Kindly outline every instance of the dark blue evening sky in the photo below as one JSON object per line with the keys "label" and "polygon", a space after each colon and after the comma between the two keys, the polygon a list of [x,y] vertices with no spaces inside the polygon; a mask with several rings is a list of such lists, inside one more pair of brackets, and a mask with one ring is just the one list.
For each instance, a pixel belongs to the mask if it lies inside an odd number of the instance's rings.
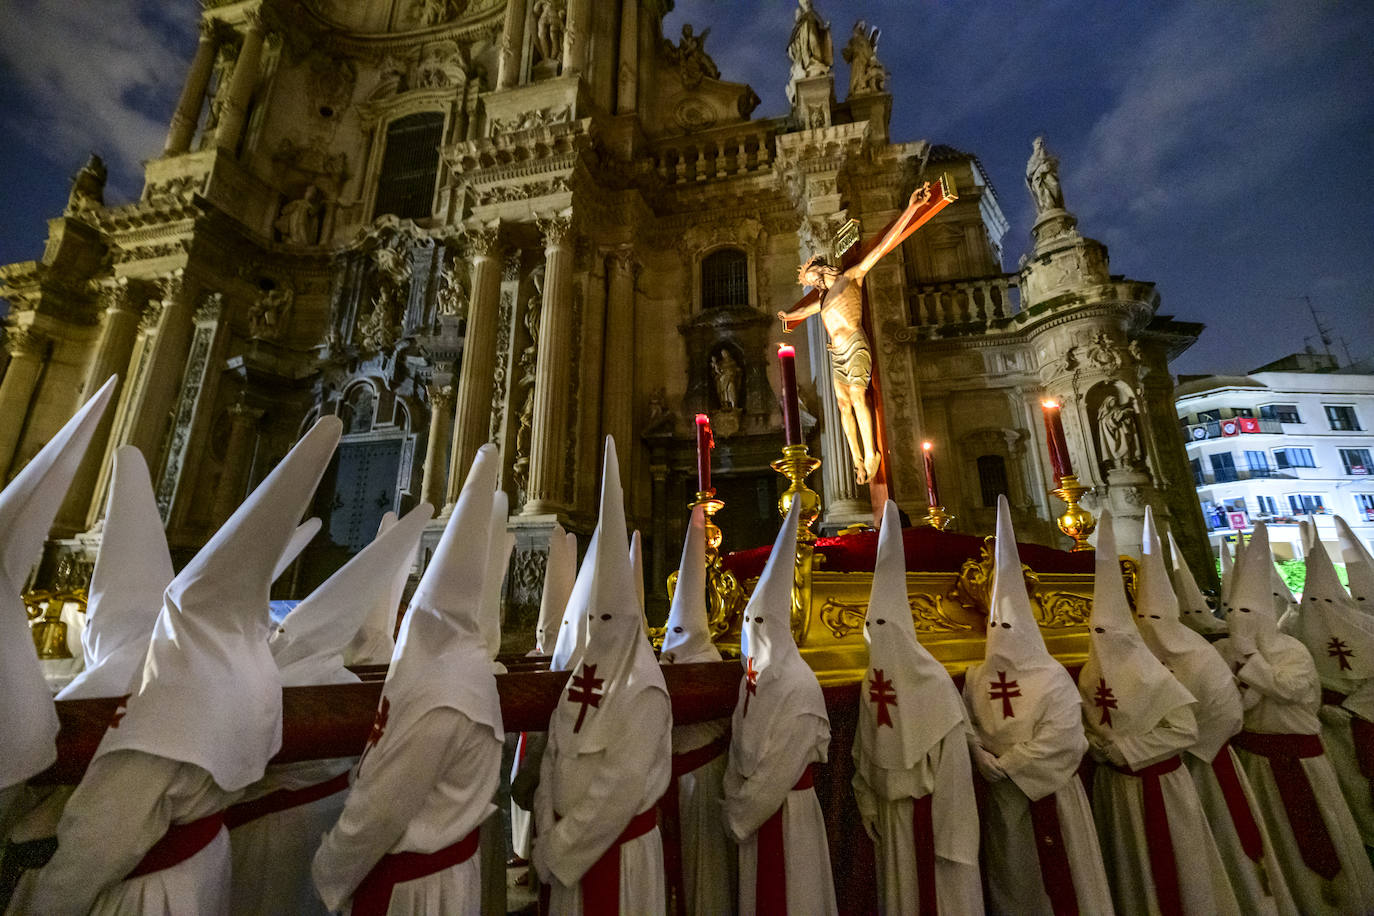
{"label": "dark blue evening sky", "polygon": [[[1301,297],[1308,296],[1356,359],[1374,354],[1374,4],[1366,2],[1109,2],[1105,0],[1024,0],[976,3],[947,0],[815,0],[835,35],[839,93],[848,82],[839,52],[858,18],[882,29],[879,56],[892,72],[894,140],[925,139],[975,152],[990,174],[1012,227],[1004,243],[1009,270],[1026,248],[1031,207],[1022,176],[1032,137],[1043,132],[1060,160],[1067,204],[1080,216],[1080,229],[1110,246],[1113,271],[1157,283],[1166,313],[1209,325],[1200,342],[1174,365],[1181,372],[1240,372],[1300,348],[1316,332]],[[111,165],[110,202],[137,195],[142,160],[157,154],[194,44],[195,0],[3,0],[0,4],[0,125],[8,142],[0,150],[0,264],[40,254],[47,220],[61,211],[71,175],[94,149]],[[795,2],[679,0],[664,29],[676,38],[684,21],[711,30],[706,45],[726,79],[749,82],[763,99],[758,116],[782,113],[787,70],[785,47]]]}

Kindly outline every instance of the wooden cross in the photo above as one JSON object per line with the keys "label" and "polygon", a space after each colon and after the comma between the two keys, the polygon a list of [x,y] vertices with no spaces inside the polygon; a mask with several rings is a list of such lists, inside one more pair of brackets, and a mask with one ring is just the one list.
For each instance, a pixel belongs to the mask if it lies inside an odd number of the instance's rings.
{"label": "wooden cross", "polygon": [[998,681],[991,683],[989,697],[990,701],[1001,700],[1004,719],[1014,717],[1014,712],[1011,699],[1021,697],[1018,681],[1014,680],[1008,681],[1005,671],[998,671]]}
{"label": "wooden cross", "polygon": [[568,702],[582,704],[574,729],[574,733],[579,733],[588,707],[599,708],[599,704],[603,695],[600,691],[605,680],[595,677],[597,665],[583,665],[582,673],[573,677],[568,693]]}
{"label": "wooden cross", "polygon": [[754,668],[753,662],[754,660],[751,655],[747,660],[746,667],[746,692],[744,709],[742,715],[746,717],[749,706],[749,698],[757,693],[757,679],[760,672]]}
{"label": "wooden cross", "polygon": [[1101,709],[1101,716],[1100,725],[1111,726],[1110,710],[1117,708],[1118,703],[1111,689],[1106,683],[1104,678],[1099,678],[1099,683],[1094,694],[1094,704]]}
{"label": "wooden cross", "polygon": [[892,681],[883,677],[883,671],[875,668],[873,679],[870,683],[869,701],[877,705],[877,726],[893,727],[893,721],[888,710],[888,705],[897,706],[897,700]]}

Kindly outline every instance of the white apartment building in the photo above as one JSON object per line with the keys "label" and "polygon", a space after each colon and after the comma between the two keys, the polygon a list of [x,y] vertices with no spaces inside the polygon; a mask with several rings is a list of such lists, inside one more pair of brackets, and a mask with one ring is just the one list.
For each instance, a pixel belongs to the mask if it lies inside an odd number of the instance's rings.
{"label": "white apartment building", "polygon": [[1303,556],[1298,520],[1310,513],[1315,518],[1321,539],[1334,549],[1337,539],[1333,514],[1342,515],[1367,547],[1374,543],[1374,375],[1363,369],[1338,369],[1328,357],[1306,353],[1292,355],[1241,376],[1182,377],[1176,389],[1176,405],[1196,488],[1214,552],[1220,544],[1264,519],[1275,554],[1283,559]]}

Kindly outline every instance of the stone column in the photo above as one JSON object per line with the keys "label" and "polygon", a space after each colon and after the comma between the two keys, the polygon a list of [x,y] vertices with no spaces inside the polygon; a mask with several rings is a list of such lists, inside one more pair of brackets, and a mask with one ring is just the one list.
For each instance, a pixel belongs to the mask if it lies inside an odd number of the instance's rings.
{"label": "stone column", "polygon": [[507,0],[499,58],[497,89],[507,89],[518,85],[521,70],[525,20],[527,13],[525,0]]}
{"label": "stone column", "polygon": [[602,375],[602,401],[601,412],[604,432],[614,437],[619,453],[628,473],[634,449],[632,441],[635,361],[628,356],[634,352],[635,332],[635,285],[637,266],[633,261],[631,246],[624,246],[612,252],[607,262],[609,280],[606,314],[605,345]]}
{"label": "stone column", "polygon": [[200,23],[200,35],[198,45],[181,95],[171,120],[163,151],[164,156],[180,154],[188,150],[198,122],[206,90],[213,71],[218,45],[215,22],[203,18]]}
{"label": "stone column", "polygon": [[591,0],[568,0],[566,23],[564,35],[563,60],[563,74],[580,73],[585,69],[591,14]]}
{"label": "stone column", "polygon": [[120,280],[116,285],[102,290],[102,299],[105,305],[99,339],[84,380],[83,399],[94,393],[111,375],[118,374],[120,378],[111,402],[97,428],[59,514],[56,528],[75,531],[86,523],[97,480],[100,476],[122,389],[126,386],[131,357],[138,334],[143,304],[127,280]]}
{"label": "stone column", "polygon": [[454,417],[455,392],[452,386],[442,386],[430,385],[428,391],[430,407],[430,425],[424,462],[421,495],[422,500],[441,509],[446,501],[446,479],[445,446],[449,444]]}
{"label": "stone column", "polygon": [[151,352],[144,373],[141,391],[133,392],[136,400],[132,402],[126,443],[136,446],[142,451],[154,478],[158,480],[162,457],[161,452],[171,409],[176,400],[186,365],[194,325],[192,301],[181,271],[162,280],[162,307]]}
{"label": "stone column", "polygon": [[449,513],[456,502],[469,469],[479,448],[489,440],[489,433],[502,266],[498,246],[498,229],[493,227],[467,234],[467,242],[472,268],[471,283],[472,291],[456,394],[456,405],[444,512]]}
{"label": "stone column", "polygon": [[222,472],[214,493],[211,515],[214,526],[218,527],[234,512],[244,495],[245,477],[249,467],[257,434],[257,425],[264,412],[248,406],[241,401],[229,407],[230,429],[226,446]]}
{"label": "stone column", "polygon": [[17,450],[33,396],[49,347],[49,338],[34,330],[9,327],[6,332],[5,344],[10,360],[0,388],[0,479],[7,481],[10,476],[8,472]]}
{"label": "stone column", "polygon": [[522,514],[527,516],[556,514],[566,508],[562,503],[564,458],[571,445],[567,433],[568,394],[572,384],[572,364],[571,339],[573,331],[572,298],[572,235],[570,214],[537,220],[545,241],[546,270],[537,358],[537,369],[531,441],[531,464],[528,496]]}
{"label": "stone column", "polygon": [[261,57],[265,35],[265,28],[259,11],[253,10],[248,13],[245,19],[245,31],[241,48],[234,67],[228,90],[228,97],[221,114],[215,136],[215,146],[232,151],[237,148],[245,122],[248,103],[258,80]]}
{"label": "stone column", "polygon": [[637,106],[638,61],[639,49],[639,31],[638,22],[639,0],[624,0],[622,7],[621,29],[619,43],[619,57],[617,97],[617,112],[622,114],[635,111]]}

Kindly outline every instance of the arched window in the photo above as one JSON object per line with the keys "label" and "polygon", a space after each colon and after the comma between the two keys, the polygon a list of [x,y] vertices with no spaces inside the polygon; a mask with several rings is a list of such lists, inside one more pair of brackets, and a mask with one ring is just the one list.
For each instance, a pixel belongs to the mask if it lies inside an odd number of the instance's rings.
{"label": "arched window", "polygon": [[749,305],[748,261],[747,254],[740,249],[726,248],[717,251],[703,259],[701,267],[701,294],[702,310],[708,310],[721,307]]}
{"label": "arched window", "polygon": [[998,495],[1008,495],[1008,484],[1005,460],[1001,455],[983,455],[976,459],[982,503],[983,507],[996,507]]}
{"label": "arched window", "polygon": [[436,112],[424,112],[399,118],[388,125],[378,184],[373,217],[391,214],[401,218],[417,219],[430,216],[439,162],[439,147],[442,141],[444,114]]}

